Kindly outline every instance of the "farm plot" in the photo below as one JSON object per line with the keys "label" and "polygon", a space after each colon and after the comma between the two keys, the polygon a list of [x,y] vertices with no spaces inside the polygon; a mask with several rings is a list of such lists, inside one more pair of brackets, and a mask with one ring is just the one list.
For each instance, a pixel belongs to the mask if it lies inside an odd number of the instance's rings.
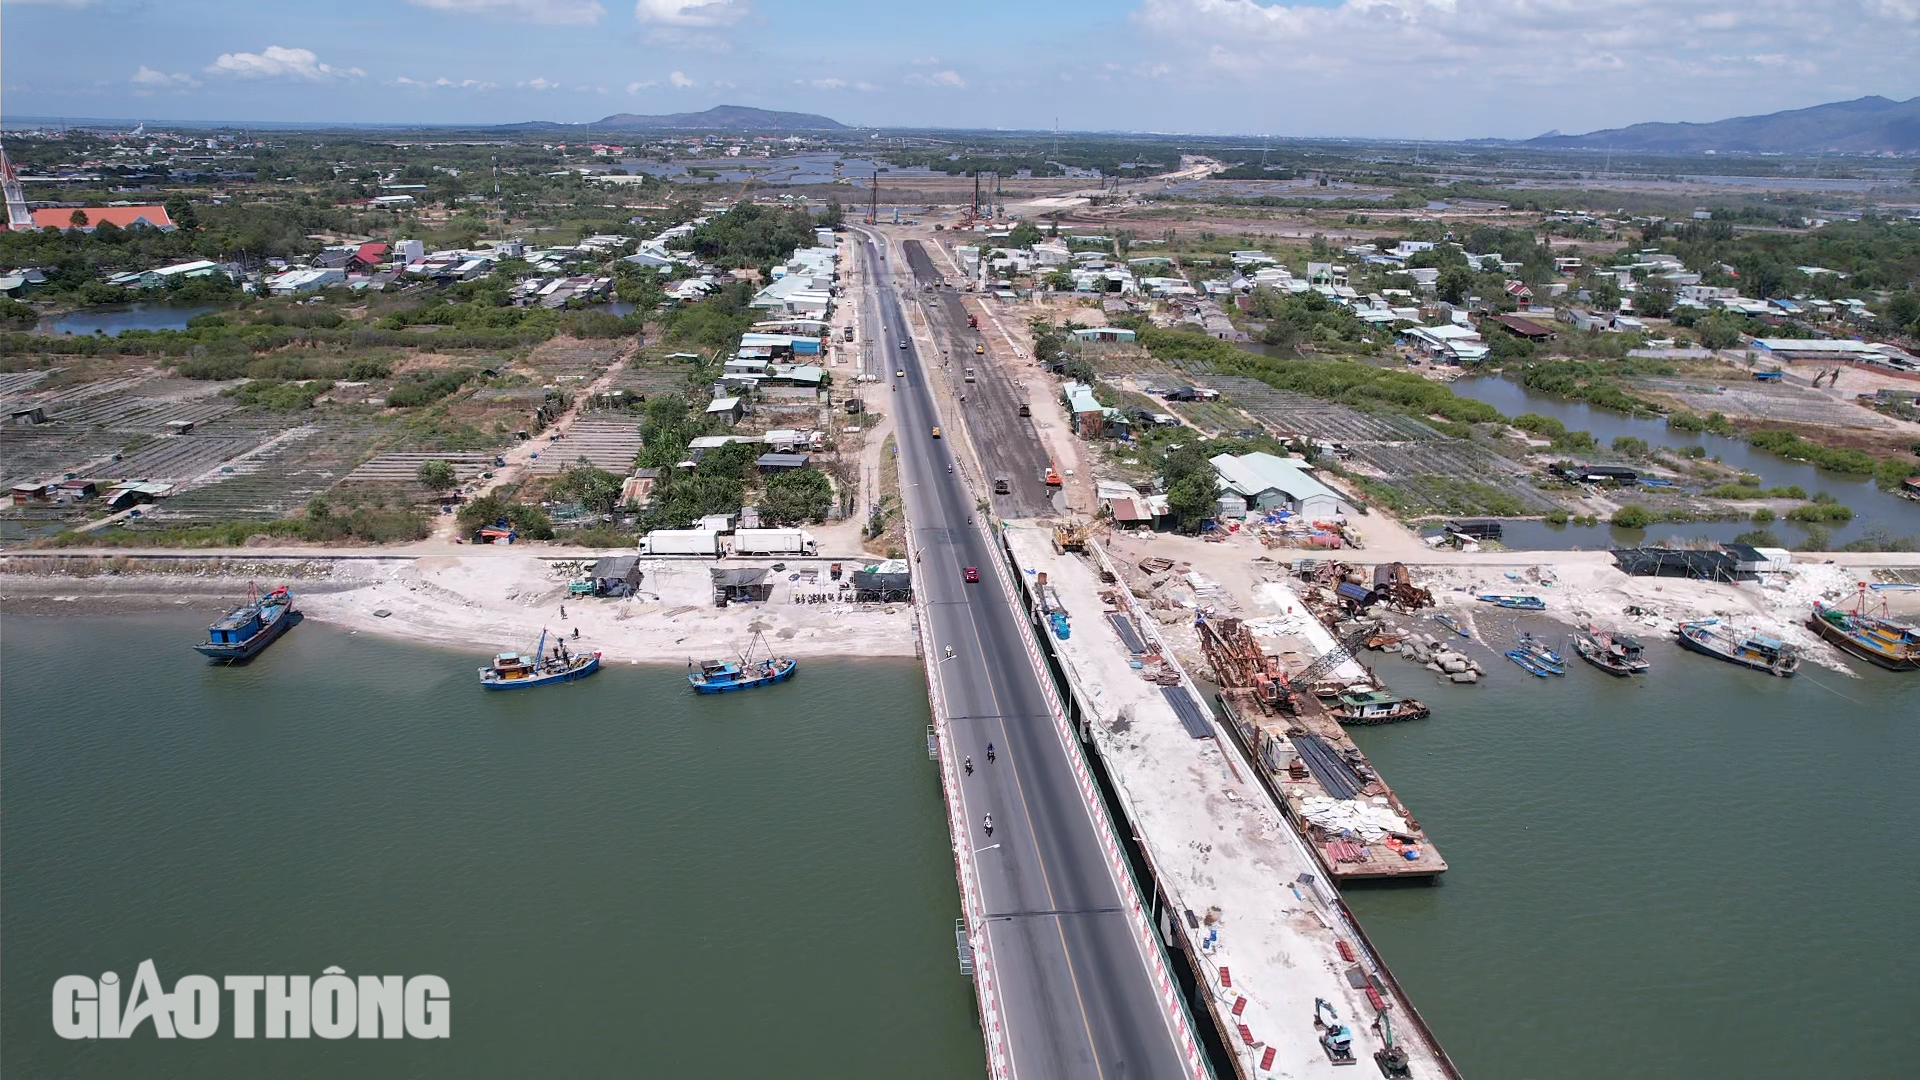
{"label": "farm plot", "polygon": [[91,473],[91,466],[106,462],[126,441],[124,436],[91,429],[74,430],[60,425],[47,424],[31,427],[0,427],[0,481],[10,484],[62,478],[67,473]]}
{"label": "farm plot", "polygon": [[19,372],[0,373],[0,403],[8,398],[28,391],[55,372],[63,369],[54,368]]}
{"label": "farm plot", "polygon": [[596,467],[624,476],[630,471],[641,447],[638,418],[613,414],[589,414],[578,419],[563,436],[541,451],[532,468],[535,474],[550,475],[572,468],[583,458]]}
{"label": "farm plot", "polygon": [[222,468],[215,481],[189,490],[158,503],[147,519],[156,523],[191,521],[260,520],[286,516],[343,479],[368,456],[381,429],[364,418],[327,418],[281,433],[257,449],[251,456]]}
{"label": "farm plot", "polygon": [[550,340],[536,347],[525,358],[514,365],[516,369],[537,369],[538,377],[550,381],[571,381],[590,380],[605,371],[623,347],[619,341],[583,341],[563,338]]}
{"label": "farm plot", "polygon": [[137,479],[163,482],[184,483],[217,469],[222,463],[238,457],[266,442],[269,436],[263,431],[223,434],[198,433],[162,438],[98,470],[97,476],[108,479]]}
{"label": "farm plot", "polygon": [[1437,440],[1441,434],[1415,419],[1398,415],[1365,413],[1345,405],[1273,388],[1254,379],[1222,376],[1206,379],[1206,385],[1221,392],[1279,434],[1336,441],[1349,445]]}
{"label": "farm plot", "polygon": [[1706,415],[1716,411],[1731,416],[1820,426],[1894,427],[1896,422],[1878,413],[1830,397],[1809,387],[1786,382],[1768,384],[1749,381],[1722,385],[1684,379],[1648,378],[1634,381],[1631,385],[1677,400],[1690,410]]}
{"label": "farm plot", "polygon": [[423,463],[432,460],[444,460],[452,466],[458,483],[463,484],[475,478],[490,467],[495,455],[488,453],[463,453],[408,451],[381,454],[361,464],[344,478],[343,484],[374,484],[393,487],[417,486],[419,469]]}

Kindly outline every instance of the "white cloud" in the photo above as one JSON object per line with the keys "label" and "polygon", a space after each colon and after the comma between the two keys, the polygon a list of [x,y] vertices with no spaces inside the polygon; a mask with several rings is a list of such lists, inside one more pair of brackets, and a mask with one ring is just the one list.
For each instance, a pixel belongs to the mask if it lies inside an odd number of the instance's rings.
{"label": "white cloud", "polygon": [[635,18],[645,24],[688,29],[709,29],[730,26],[740,21],[747,13],[746,0],[636,0]]}
{"label": "white cloud", "polygon": [[642,90],[659,85],[657,80],[647,80],[645,81],[635,81],[628,84],[625,91],[629,94],[636,94]]}
{"label": "white cloud", "polygon": [[393,80],[393,85],[425,90],[461,90],[478,91],[498,89],[497,83],[474,79],[454,80],[444,76],[431,80],[418,80],[402,75]]}
{"label": "white cloud", "polygon": [[681,89],[692,88],[698,84],[679,70],[670,72],[669,81],[673,87]]}
{"label": "white cloud", "polygon": [[849,80],[837,77],[827,77],[815,79],[793,79],[793,85],[820,90],[845,90],[849,89],[868,93],[878,88],[872,84],[864,81]]}
{"label": "white cloud", "polygon": [[946,69],[923,75],[917,73],[908,76],[906,81],[916,84],[946,88],[963,89],[967,86],[965,79],[954,70]]}
{"label": "white cloud", "polygon": [[515,87],[540,91],[555,90],[561,87],[560,83],[548,80],[543,77],[535,77],[534,79],[517,82]]}
{"label": "white cloud", "polygon": [[148,92],[166,89],[185,89],[200,86],[200,81],[182,73],[166,73],[141,65],[129,81],[137,87]]}
{"label": "white cloud", "polygon": [[[1696,0],[1679,8],[1665,0],[1344,0],[1328,6],[1297,0],[1142,0],[1130,18],[1151,50],[1149,61],[1170,61],[1190,78],[1264,95],[1329,102],[1343,95],[1348,117],[1385,109],[1415,132],[1430,135],[1475,135],[1532,123],[1576,131],[1654,119],[1717,119],[1858,96],[1866,85],[1909,86],[1920,0]],[[1430,101],[1438,88],[1445,88],[1444,110],[1435,115],[1406,114],[1408,101]],[[1771,62],[1779,53],[1793,57],[1786,66]],[[1782,65],[1797,77],[1780,78]]]}
{"label": "white cloud", "polygon": [[265,79],[318,82],[341,78],[362,77],[367,73],[358,68],[338,68],[320,62],[315,52],[302,48],[289,48],[273,45],[256,54],[243,52],[223,54],[203,70],[211,74],[244,79]]}
{"label": "white cloud", "polygon": [[409,0],[415,5],[436,10],[552,25],[595,25],[607,10],[595,0]]}

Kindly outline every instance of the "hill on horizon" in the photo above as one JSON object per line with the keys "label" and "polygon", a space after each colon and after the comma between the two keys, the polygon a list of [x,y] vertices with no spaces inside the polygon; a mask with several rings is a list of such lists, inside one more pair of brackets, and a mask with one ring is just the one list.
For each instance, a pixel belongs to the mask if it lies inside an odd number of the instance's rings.
{"label": "hill on horizon", "polygon": [[[585,126],[595,129],[614,131],[783,131],[850,130],[847,126],[823,115],[762,109],[735,105],[720,105],[701,112],[650,115],[619,112]],[[564,125],[547,122],[532,122],[507,126],[519,129],[577,127],[582,125]]]}
{"label": "hill on horizon", "polygon": [[1709,123],[1644,123],[1572,136],[1553,133],[1519,141],[1517,145],[1546,148],[1581,148],[1693,153],[1708,151],[1762,153],[1920,153],[1920,95],[1900,103],[1877,95],[1846,101],[1762,115],[1737,117]]}

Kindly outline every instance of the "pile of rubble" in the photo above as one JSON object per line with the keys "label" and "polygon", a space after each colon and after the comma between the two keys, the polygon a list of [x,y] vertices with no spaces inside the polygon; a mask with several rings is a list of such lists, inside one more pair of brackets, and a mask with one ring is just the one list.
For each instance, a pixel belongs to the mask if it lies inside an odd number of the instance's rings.
{"label": "pile of rubble", "polygon": [[1411,632],[1399,641],[1383,644],[1383,651],[1399,654],[1422,665],[1427,669],[1446,676],[1454,683],[1467,684],[1476,683],[1486,673],[1480,662],[1442,643],[1440,639],[1430,633]]}

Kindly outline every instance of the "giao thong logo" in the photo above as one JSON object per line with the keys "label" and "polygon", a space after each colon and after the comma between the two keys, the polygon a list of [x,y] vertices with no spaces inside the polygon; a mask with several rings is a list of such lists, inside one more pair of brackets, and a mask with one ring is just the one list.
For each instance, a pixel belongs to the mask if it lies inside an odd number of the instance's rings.
{"label": "giao thong logo", "polygon": [[327,967],[319,978],[303,975],[228,975],[221,981],[199,973],[181,976],[167,992],[151,959],[141,962],[130,986],[125,988],[116,972],[105,972],[97,980],[83,975],[67,975],[56,980],[52,993],[52,1021],[56,1034],[67,1039],[131,1039],[146,1024],[157,1038],[205,1039],[218,1033],[222,1025],[223,987],[232,1012],[231,1038],[273,1038],[450,1039],[451,997],[447,980],[435,975],[348,977],[340,967]]}

